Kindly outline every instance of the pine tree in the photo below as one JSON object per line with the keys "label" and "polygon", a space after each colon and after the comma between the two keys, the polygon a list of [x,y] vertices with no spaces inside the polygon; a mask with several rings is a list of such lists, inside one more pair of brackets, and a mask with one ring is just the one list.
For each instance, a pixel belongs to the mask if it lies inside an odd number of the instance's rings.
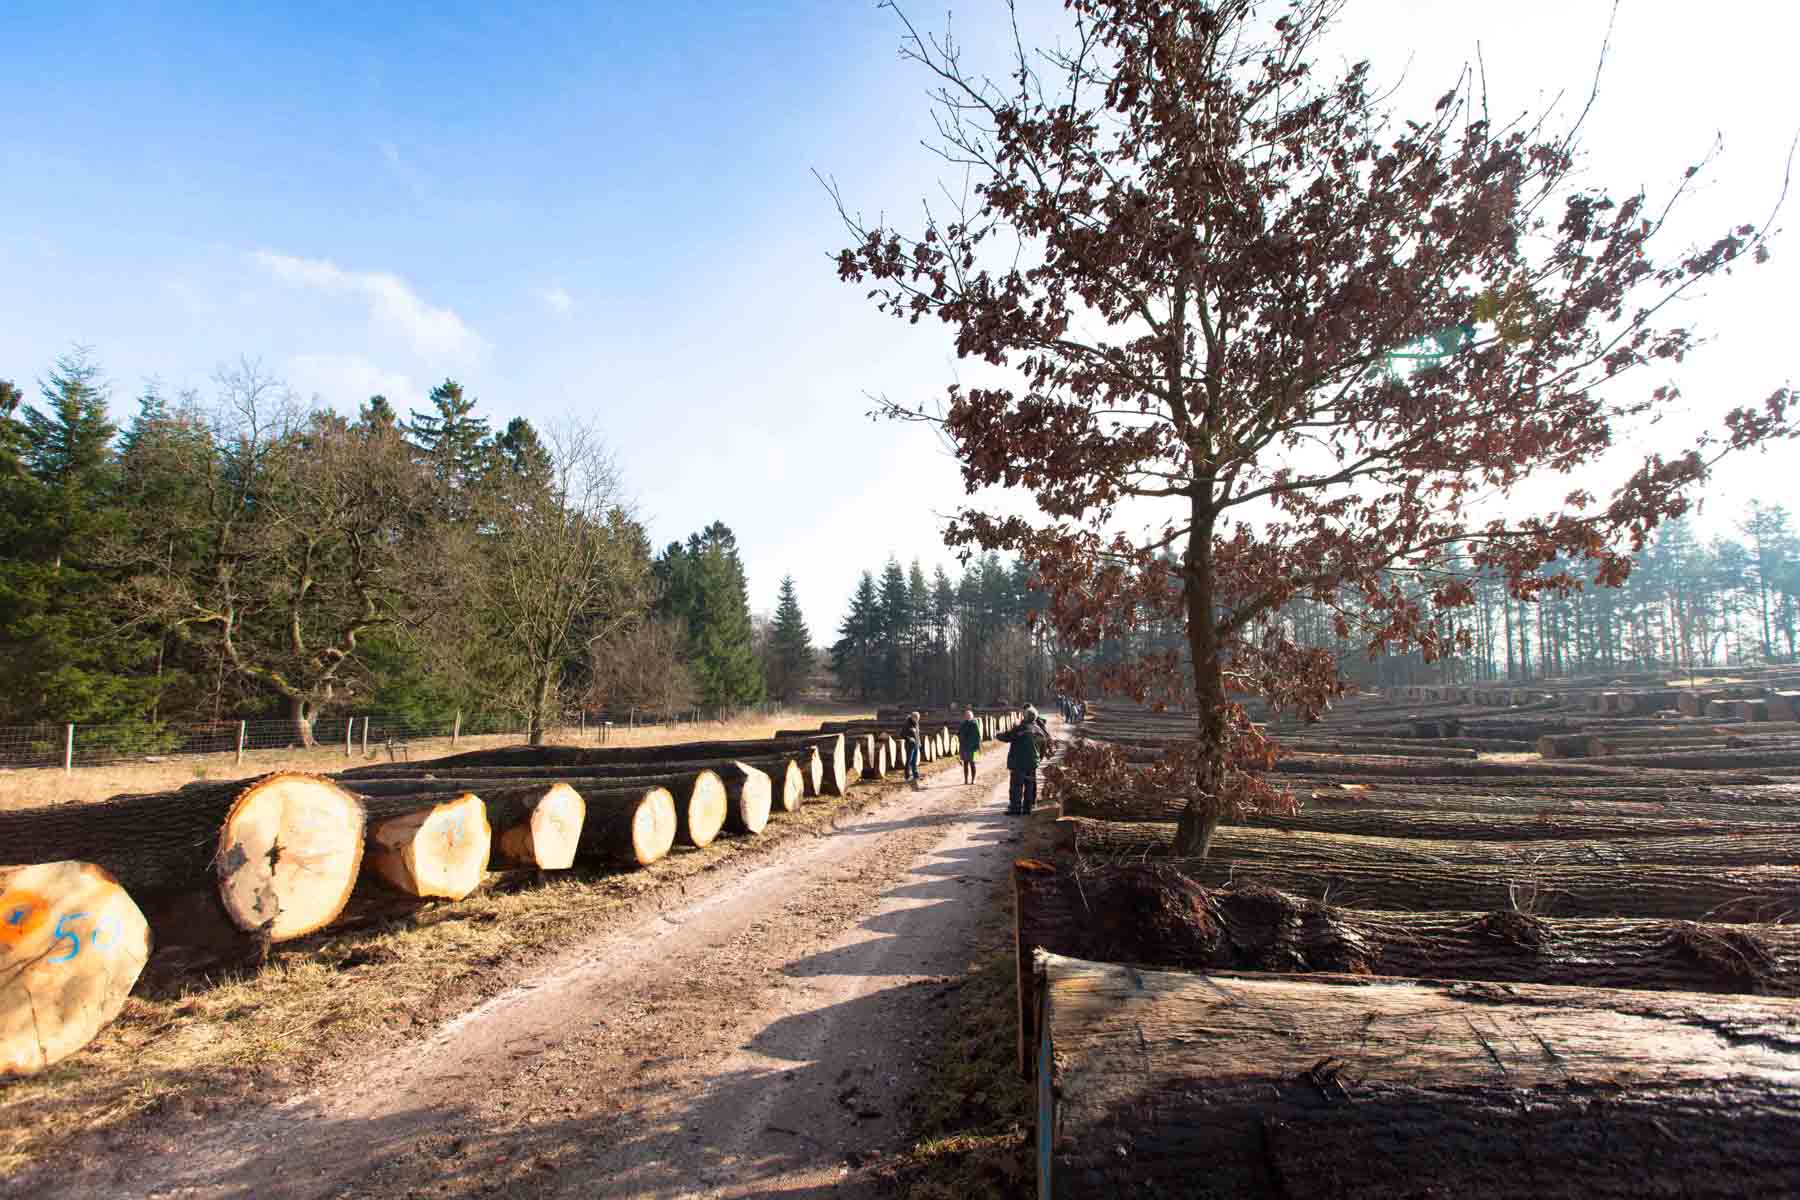
{"label": "pine tree", "polygon": [[457,520],[467,519],[479,505],[478,490],[486,474],[490,449],[488,420],[473,415],[477,401],[458,383],[448,378],[430,392],[429,399],[436,412],[414,412],[402,428],[430,464],[434,473],[445,489],[449,516]]}
{"label": "pine tree", "polygon": [[839,628],[840,637],[832,649],[832,667],[841,687],[853,690],[860,699],[869,699],[879,683],[878,663],[875,652],[881,634],[882,616],[881,605],[873,573],[864,571],[851,601],[850,609]]}
{"label": "pine tree", "polygon": [[880,694],[893,699],[910,698],[904,647],[911,623],[910,594],[905,573],[896,559],[890,557],[884,568],[880,588],[881,672],[878,687]]}
{"label": "pine tree", "polygon": [[789,701],[804,683],[812,668],[813,660],[810,633],[804,621],[791,575],[782,579],[772,635],[772,655],[769,692],[782,701]]}
{"label": "pine tree", "polygon": [[755,652],[755,637],[748,606],[746,577],[733,533],[720,521],[691,536],[685,546],[673,542],[652,567],[661,593],[657,606],[659,615],[683,619],[688,630],[689,662],[702,697],[708,704],[731,705],[757,702],[764,694],[763,675]]}

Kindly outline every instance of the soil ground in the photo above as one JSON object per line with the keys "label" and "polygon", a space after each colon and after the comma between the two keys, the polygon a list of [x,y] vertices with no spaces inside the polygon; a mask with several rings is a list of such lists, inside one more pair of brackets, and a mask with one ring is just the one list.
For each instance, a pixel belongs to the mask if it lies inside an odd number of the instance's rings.
{"label": "soil ground", "polygon": [[413,1041],[376,1042],[327,1071],[324,1081],[281,1103],[158,1116],[111,1132],[106,1149],[23,1172],[0,1195],[124,1197],[807,1196],[873,1194],[884,1186],[879,1171],[862,1169],[906,1143],[911,1124],[905,1103],[921,1089],[970,961],[992,952],[997,895],[1023,835],[1022,822],[1005,817],[1004,746],[983,753],[981,783],[963,787],[954,761],[932,765],[920,790],[900,790],[816,837],[800,837],[651,894],[523,974],[515,984]]}

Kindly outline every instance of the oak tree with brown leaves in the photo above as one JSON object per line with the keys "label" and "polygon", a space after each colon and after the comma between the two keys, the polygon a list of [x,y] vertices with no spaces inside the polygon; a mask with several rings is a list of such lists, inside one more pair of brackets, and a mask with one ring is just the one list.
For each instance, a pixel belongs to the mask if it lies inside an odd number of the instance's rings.
{"label": "oak tree with brown leaves", "polygon": [[[1009,386],[952,386],[942,406],[883,402],[891,416],[938,422],[956,449],[969,492],[996,485],[1029,489],[1048,524],[965,508],[948,525],[950,545],[1016,549],[1036,564],[1063,644],[1088,648],[1154,617],[1184,617],[1188,646],[1069,682],[1148,700],[1194,702],[1196,739],[1181,757],[1192,786],[1177,849],[1204,855],[1222,815],[1279,799],[1259,777],[1274,753],[1234,695],[1313,715],[1343,689],[1331,654],[1293,641],[1278,616],[1296,597],[1339,606],[1340,637],[1355,620],[1370,651],[1438,645],[1434,612],[1470,603],[1472,572],[1499,570],[1519,598],[1577,585],[1557,564],[1594,559],[1604,583],[1620,583],[1646,533],[1683,509],[1720,454],[1796,433],[1788,390],[1732,412],[1714,434],[1639,463],[1605,499],[1578,485],[1548,511],[1527,512],[1518,485],[1543,473],[1580,474],[1614,445],[1619,429],[1678,403],[1667,382],[1631,380],[1680,361],[1694,334],[1664,319],[1669,302],[1737,263],[1766,258],[1771,218],[1659,258],[1651,252],[1686,184],[1660,207],[1641,192],[1618,197],[1578,181],[1580,119],[1556,134],[1546,116],[1491,120],[1479,73],[1466,71],[1427,114],[1392,121],[1364,63],[1326,75],[1318,48],[1343,0],[1068,0],[1072,31],[1062,49],[1030,52],[1015,34],[1011,75],[998,82],[970,70],[954,40],[921,35],[904,16],[902,54],[931,74],[942,157],[968,177],[966,200],[913,233],[862,221],[833,193],[855,242],[836,257],[841,279],[866,284],[883,311],[912,322],[933,317],[954,328],[957,353],[1007,371]],[[1428,605],[1401,593],[1402,573],[1429,583]]]}

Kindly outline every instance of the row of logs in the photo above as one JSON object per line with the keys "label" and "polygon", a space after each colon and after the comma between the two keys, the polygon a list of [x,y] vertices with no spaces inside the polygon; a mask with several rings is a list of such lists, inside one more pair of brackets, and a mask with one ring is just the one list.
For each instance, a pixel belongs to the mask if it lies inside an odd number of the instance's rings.
{"label": "row of logs", "polygon": [[[841,796],[858,780],[879,778],[901,763],[901,724],[870,721],[779,733],[772,739],[633,748],[516,747],[464,753],[428,762],[371,764],[330,778],[283,772],[248,781],[197,783],[170,792],[119,796],[97,803],[0,812],[0,859],[27,865],[0,867],[0,1076],[38,1072],[86,1044],[119,1010],[156,944],[243,957],[343,922],[391,915],[397,905],[358,888],[359,878],[377,879],[396,900],[462,899],[481,887],[493,871],[566,869],[578,862],[633,868],[651,865],[678,844],[703,849],[722,833],[760,834],[774,813],[794,813],[806,797]],[[923,728],[919,756],[926,761],[955,752],[955,728],[938,722]],[[1003,714],[989,713],[983,731],[999,728]]]}

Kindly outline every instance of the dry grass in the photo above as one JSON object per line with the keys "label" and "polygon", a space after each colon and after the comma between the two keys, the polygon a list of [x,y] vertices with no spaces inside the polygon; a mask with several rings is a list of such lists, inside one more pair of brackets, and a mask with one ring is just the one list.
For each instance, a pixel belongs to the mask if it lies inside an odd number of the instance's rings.
{"label": "dry grass", "polygon": [[[372,745],[366,758],[359,752],[347,758],[342,747],[248,751],[240,765],[233,754],[176,757],[160,762],[139,761],[80,768],[70,773],[55,768],[0,771],[0,810],[91,802],[119,794],[168,791],[199,779],[227,780],[253,777],[279,770],[329,773],[389,757],[386,748]],[[813,708],[768,717],[611,730],[603,743],[593,730],[584,737],[574,729],[557,729],[548,740],[559,745],[651,746],[702,740],[766,739],[779,729],[814,728],[821,721],[873,715],[869,708]],[[405,750],[413,762],[465,751],[518,744],[519,735],[462,737],[452,749],[449,737],[413,740]]]}
{"label": "dry grass", "polygon": [[[330,1061],[395,1046],[507,988],[541,962],[642,907],[680,895],[691,877],[825,829],[903,786],[897,776],[882,784],[862,784],[846,798],[809,800],[798,813],[779,815],[758,838],[722,838],[704,850],[681,848],[648,870],[559,872],[544,882],[497,887],[460,902],[434,904],[380,926],[326,934],[280,946],[267,966],[142,981],[119,1018],[82,1051],[41,1075],[0,1085],[0,1179],[52,1153],[65,1156],[102,1153],[95,1138],[73,1140],[73,1134],[116,1131],[133,1117],[148,1113],[200,1115],[269,1099],[315,1077]],[[955,768],[954,758],[922,766],[927,774]]]}

